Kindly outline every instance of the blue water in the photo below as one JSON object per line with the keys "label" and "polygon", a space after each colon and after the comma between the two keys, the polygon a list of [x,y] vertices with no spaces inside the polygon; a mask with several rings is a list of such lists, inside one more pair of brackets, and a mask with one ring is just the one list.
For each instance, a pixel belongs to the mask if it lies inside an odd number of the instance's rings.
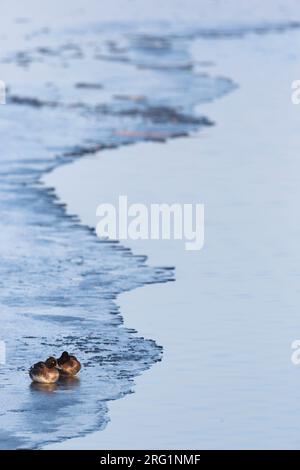
{"label": "blue water", "polygon": [[[174,280],[173,267],[149,268],[145,257],[135,256],[118,243],[99,241],[93,231],[80,225],[77,219],[66,215],[65,208],[56,198],[53,190],[45,188],[40,182],[41,175],[55,167],[103,148],[133,143],[139,140],[162,140],[187,134],[200,127],[214,124],[205,117],[194,115],[195,104],[216,98],[234,88],[230,80],[196,73],[188,52],[190,39],[167,34],[160,36],[136,32],[132,26],[114,24],[109,27],[100,25],[55,33],[45,30],[25,37],[23,50],[1,52],[1,68],[9,78],[7,105],[0,108],[1,153],[0,158],[0,208],[1,212],[0,251],[1,339],[7,343],[7,364],[0,369],[1,422],[0,448],[38,448],[44,444],[82,435],[105,426],[109,419],[107,403],[134,391],[134,378],[162,358],[162,346],[138,336],[135,331],[124,327],[116,302],[119,293],[147,284]],[[31,384],[26,371],[31,364],[66,349],[77,354],[84,366],[80,379],[57,386],[41,387]]]}

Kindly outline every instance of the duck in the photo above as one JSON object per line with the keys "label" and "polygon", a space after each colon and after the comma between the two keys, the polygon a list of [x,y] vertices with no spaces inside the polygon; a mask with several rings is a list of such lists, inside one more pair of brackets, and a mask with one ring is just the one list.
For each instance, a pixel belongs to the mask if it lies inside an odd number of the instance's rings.
{"label": "duck", "polygon": [[42,361],[38,362],[31,367],[29,371],[29,375],[33,382],[36,382],[42,384],[52,384],[57,382],[59,378],[59,372],[56,367],[57,363],[56,358],[50,357],[44,362]]}
{"label": "duck", "polygon": [[57,360],[54,356],[50,356],[50,358],[49,356],[45,362],[45,364],[46,364],[48,368],[57,368]]}
{"label": "duck", "polygon": [[64,351],[61,355],[59,359],[57,359],[57,367],[59,371],[59,373],[63,376],[74,376],[80,371],[81,367],[81,365],[79,361],[74,355],[70,355],[67,351]]}

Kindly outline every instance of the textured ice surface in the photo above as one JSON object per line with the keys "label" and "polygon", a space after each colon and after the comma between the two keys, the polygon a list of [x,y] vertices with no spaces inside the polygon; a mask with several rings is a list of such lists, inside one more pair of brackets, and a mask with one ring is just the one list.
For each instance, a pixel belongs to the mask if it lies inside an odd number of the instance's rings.
{"label": "textured ice surface", "polygon": [[[45,26],[33,31],[28,24],[21,45],[14,49],[4,36],[0,39],[1,69],[9,89],[7,105],[0,108],[0,209],[1,213],[0,252],[1,338],[7,344],[7,365],[0,368],[0,393],[1,399],[0,422],[0,448],[35,448],[47,443],[81,435],[105,426],[108,420],[107,403],[133,391],[134,377],[162,358],[162,349],[153,341],[140,338],[134,331],[123,327],[116,301],[118,293],[150,283],[173,280],[173,269],[163,267],[155,269],[147,266],[145,257],[137,257],[117,243],[101,243],[92,231],[80,225],[75,217],[67,217],[64,206],[57,201],[54,191],[39,184],[41,175],[54,167],[103,148],[133,143],[139,140],[162,140],[186,134],[202,126],[213,124],[207,118],[194,113],[194,105],[214,99],[233,89],[234,85],[229,79],[201,73],[201,63],[192,63],[188,48],[194,38],[251,33],[251,29],[202,30],[167,24],[150,24],[146,27],[117,23],[87,26],[52,31]],[[52,354],[59,354],[64,348],[79,355],[84,367],[80,379],[47,388],[31,385],[26,371],[31,364]],[[260,25],[255,32],[267,32],[272,26]],[[298,25],[288,23],[274,26],[280,30]]]}

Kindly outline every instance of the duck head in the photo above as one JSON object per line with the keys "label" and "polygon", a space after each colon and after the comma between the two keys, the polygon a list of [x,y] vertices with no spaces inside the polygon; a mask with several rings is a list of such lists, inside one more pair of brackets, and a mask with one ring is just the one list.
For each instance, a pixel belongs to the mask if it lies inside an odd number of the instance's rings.
{"label": "duck head", "polygon": [[64,351],[61,356],[57,361],[58,365],[57,367],[62,375],[66,375],[73,376],[77,374],[80,370],[81,369],[81,365],[79,361],[74,355],[70,355],[67,351]]}
{"label": "duck head", "polygon": [[[58,380],[59,376],[59,373],[55,366],[48,367],[47,362],[43,362],[39,361],[41,362],[36,363],[31,367],[29,371],[29,375],[33,382],[36,382],[44,384],[54,383]],[[52,360],[51,363],[52,365]]]}

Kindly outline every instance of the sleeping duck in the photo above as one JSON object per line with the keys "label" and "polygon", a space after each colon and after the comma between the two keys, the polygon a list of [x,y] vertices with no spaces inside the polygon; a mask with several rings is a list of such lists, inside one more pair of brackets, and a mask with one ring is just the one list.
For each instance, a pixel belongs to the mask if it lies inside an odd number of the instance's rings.
{"label": "sleeping duck", "polygon": [[68,352],[64,351],[60,357],[57,361],[57,367],[59,371],[62,376],[73,376],[77,374],[80,370],[81,369],[81,365],[78,359],[74,356],[69,354]]}
{"label": "sleeping duck", "polygon": [[29,373],[31,379],[35,382],[43,384],[49,384],[57,382],[59,378],[59,372],[56,367],[57,363],[54,357],[50,357],[44,362],[39,362],[35,364],[30,368]]}

